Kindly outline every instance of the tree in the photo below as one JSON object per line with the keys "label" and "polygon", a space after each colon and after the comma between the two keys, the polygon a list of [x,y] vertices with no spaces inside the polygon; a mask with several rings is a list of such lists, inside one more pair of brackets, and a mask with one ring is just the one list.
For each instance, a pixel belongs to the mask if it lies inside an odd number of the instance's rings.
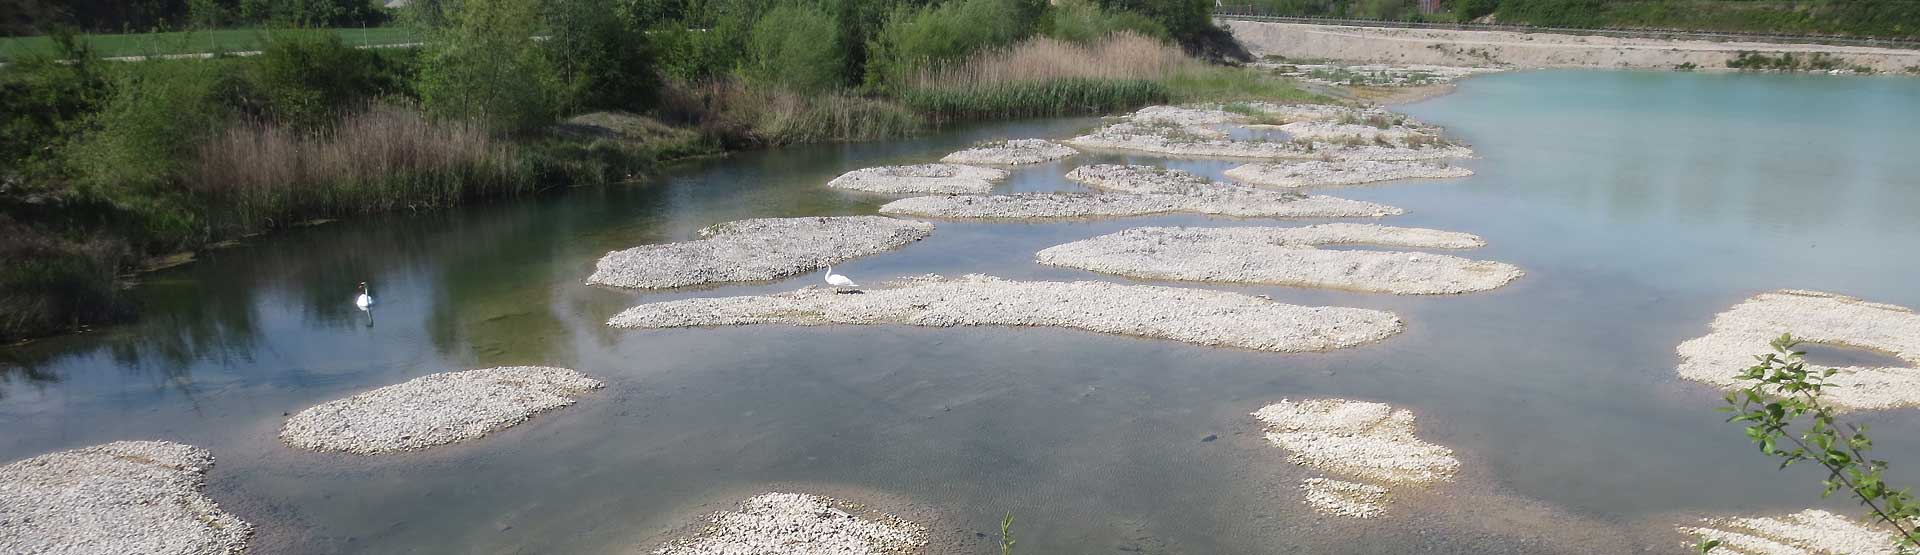
{"label": "tree", "polygon": [[464,0],[459,9],[451,14],[448,28],[435,31],[423,59],[419,89],[422,102],[429,112],[439,117],[478,120],[497,132],[520,132],[542,127],[558,117],[564,97],[561,75],[535,39],[540,30],[541,19],[538,4],[519,0]]}
{"label": "tree", "polygon": [[[1837,422],[1832,408],[1821,401],[1818,393],[1830,386],[1826,380],[1836,373],[1835,369],[1808,370],[1802,352],[1792,350],[1799,342],[1787,334],[1771,342],[1775,352],[1755,357],[1759,363],[1737,376],[1752,385],[1726,393],[1723,411],[1733,413],[1728,422],[1746,423],[1745,434],[1769,457],[1779,458],[1781,469],[1803,462],[1817,463],[1827,470],[1822,497],[1844,489],[1870,511],[1870,518],[1893,528],[1905,553],[1920,545],[1920,531],[1914,524],[1920,521],[1920,505],[1907,488],[1897,488],[1883,481],[1888,462],[1869,457],[1873,445],[1866,426]],[[1707,553],[1721,545],[1717,539],[1701,543],[1700,552]]]}
{"label": "tree", "polygon": [[768,12],[754,25],[749,41],[750,65],[746,68],[748,76],[758,82],[778,84],[802,92],[824,92],[845,84],[845,52],[841,46],[833,15],[813,3],[785,3]]}

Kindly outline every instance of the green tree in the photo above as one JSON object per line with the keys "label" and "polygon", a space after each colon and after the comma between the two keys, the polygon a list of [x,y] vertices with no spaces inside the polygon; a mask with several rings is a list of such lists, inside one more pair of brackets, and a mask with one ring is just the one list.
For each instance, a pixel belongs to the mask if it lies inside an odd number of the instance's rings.
{"label": "green tree", "polygon": [[1109,11],[1085,0],[1064,0],[1054,5],[1043,17],[1040,26],[1040,33],[1051,38],[1084,44],[1096,42],[1117,32],[1126,31],[1145,36],[1164,39],[1169,37],[1167,29],[1156,21],[1139,14],[1123,11]]}
{"label": "green tree", "polygon": [[560,79],[565,110],[622,109],[635,110],[650,104],[658,85],[653,64],[653,53],[648,36],[628,18],[621,17],[616,0],[554,0],[546,4],[547,40],[541,43],[550,56]]}
{"label": "green tree", "polygon": [[947,3],[919,8],[899,7],[888,19],[870,46],[866,83],[879,89],[894,86],[917,71],[941,64],[956,62],[982,49],[1006,46],[1030,35],[1044,5],[1032,0],[954,0]]}
{"label": "green tree", "polygon": [[438,117],[476,120],[499,132],[523,132],[541,127],[557,119],[565,94],[562,76],[535,39],[540,30],[541,18],[537,4],[520,0],[464,0],[459,9],[451,14],[450,26],[434,32],[423,58],[418,87],[424,108]]}
{"label": "green tree", "polygon": [[[1833,408],[1822,402],[1819,394],[1831,385],[1826,381],[1837,371],[1808,369],[1803,352],[1793,350],[1800,343],[1787,334],[1772,341],[1773,353],[1757,356],[1758,363],[1736,376],[1751,385],[1726,393],[1724,411],[1734,414],[1727,421],[1746,424],[1745,434],[1767,456],[1779,459],[1781,470],[1798,463],[1815,463],[1827,470],[1822,497],[1843,489],[1870,511],[1871,518],[1896,530],[1904,554],[1920,545],[1920,531],[1914,524],[1920,521],[1920,505],[1907,488],[1897,488],[1883,479],[1889,463],[1869,457],[1873,446],[1866,426],[1836,421]],[[1711,539],[1700,544],[1702,554],[1717,548],[1721,542]]]}
{"label": "green tree", "polygon": [[833,14],[810,2],[792,2],[783,4],[768,12],[754,25],[749,42],[749,63],[746,73],[754,81],[781,85],[802,92],[822,92],[837,88],[844,83],[845,53],[841,45]]}

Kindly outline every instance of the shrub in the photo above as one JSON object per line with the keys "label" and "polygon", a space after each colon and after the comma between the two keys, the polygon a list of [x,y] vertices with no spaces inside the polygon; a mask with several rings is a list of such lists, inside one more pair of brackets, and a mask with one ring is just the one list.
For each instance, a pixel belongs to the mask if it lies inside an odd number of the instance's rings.
{"label": "shrub", "polygon": [[464,0],[450,27],[437,32],[422,61],[419,91],[423,105],[437,117],[484,122],[490,129],[503,132],[525,132],[545,126],[558,116],[565,98],[561,76],[543,48],[533,39],[541,32],[537,4],[515,0]]}
{"label": "shrub", "polygon": [[922,67],[960,61],[978,50],[1008,45],[1028,35],[1040,10],[1040,5],[1029,0],[955,0],[947,3],[915,9],[901,7],[890,16],[869,48],[869,57],[866,79],[869,86],[884,88],[896,85]]}
{"label": "shrub", "polygon": [[548,39],[541,45],[548,50],[562,83],[565,110],[633,109],[650,104],[658,85],[653,67],[653,54],[648,36],[619,15],[614,0],[557,0],[546,3]]}
{"label": "shrub", "polygon": [[671,86],[660,111],[671,120],[699,126],[703,134],[730,145],[756,144],[771,145],[811,142],[874,140],[909,135],[922,129],[924,124],[920,117],[904,106],[886,101],[839,94],[803,95],[775,87],[757,86],[734,79],[718,79],[694,84],[680,83]]}
{"label": "shrub", "polygon": [[260,89],[266,94],[273,118],[303,129],[318,128],[336,118],[338,112],[352,105],[364,104],[366,99],[401,88],[404,80],[387,67],[386,59],[369,50],[357,49],[346,45],[336,34],[322,31],[284,31],[275,34],[273,40],[255,61]]}
{"label": "shrub", "polygon": [[1214,2],[1210,0],[1099,0],[1100,7],[1109,11],[1138,13],[1160,24],[1175,38],[1183,43],[1190,43],[1195,38],[1214,28],[1211,17]]}
{"label": "shrub", "polygon": [[51,54],[24,57],[0,73],[0,121],[0,183],[33,181],[58,172],[58,157],[81,123],[109,97],[110,82],[93,53],[68,30],[56,29],[51,36],[55,49]]}
{"label": "shrub", "polygon": [[845,82],[845,52],[841,46],[833,15],[811,3],[786,3],[768,12],[753,27],[750,37],[748,75],[757,82],[784,86],[802,92],[818,92],[836,88]]}
{"label": "shrub", "polygon": [[1068,0],[1055,5],[1044,17],[1040,26],[1040,33],[1051,38],[1090,45],[1116,33],[1127,32],[1143,36],[1164,39],[1168,37],[1167,28],[1155,21],[1137,13],[1121,11],[1112,12],[1083,0]]}

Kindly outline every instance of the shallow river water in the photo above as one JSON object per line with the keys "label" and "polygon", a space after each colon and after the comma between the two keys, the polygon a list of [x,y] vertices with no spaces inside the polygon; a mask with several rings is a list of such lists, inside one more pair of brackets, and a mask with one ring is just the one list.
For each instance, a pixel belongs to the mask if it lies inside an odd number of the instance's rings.
{"label": "shallow river water", "polygon": [[[1674,377],[1676,343],[1704,333],[1712,315],[1759,291],[1808,288],[1920,308],[1920,79],[1549,71],[1470,78],[1455,94],[1399,108],[1462,137],[1479,151],[1471,178],[1332,189],[1329,194],[1402,206],[1409,213],[1380,223],[1475,232],[1490,244],[1459,255],[1518,264],[1528,275],[1491,293],[1412,297],[1274,287],[1226,287],[1295,303],[1392,309],[1408,323],[1404,333],[1372,345],[1320,354],[1271,354],[1051,329],[770,326],[656,331],[609,330],[606,318],[636,302],[785,290],[816,283],[819,273],[773,283],[642,293],[581,285],[599,254],[637,244],[685,240],[702,226],[746,217],[871,214],[886,198],[825,189],[827,179],[860,166],[928,161],[980,138],[1066,137],[1098,121],[1070,119],[986,125],[911,140],[755,152],[684,165],[649,183],[577,191],[437,213],[385,217],[290,230],[203,254],[197,263],[144,276],[142,322],[0,351],[0,462],[120,439],[168,439],[210,448],[218,458],[208,489],[230,511],[257,524],[263,553],[642,553],[671,529],[761,490],[816,491],[880,503],[928,523],[942,552],[987,553],[1002,514],[1014,514],[1020,553],[1684,553],[1672,526],[1706,514],[1791,512],[1817,505],[1855,512],[1845,501],[1822,501],[1812,469],[1778,472],[1716,411],[1717,392]],[[564,365],[603,379],[609,388],[502,434],[418,454],[368,457],[297,452],[274,439],[285,412],[428,373],[509,364]],[[1423,438],[1454,448],[1464,461],[1461,481],[1405,495],[1383,520],[1353,522],[1315,516],[1294,488],[1313,471],[1287,464],[1247,414],[1278,399],[1323,396],[1376,400],[1416,410]],[[1019,279],[1123,279],[1033,264],[1032,253],[1048,246],[1141,225],[1291,225],[1281,222],[1177,216],[1042,224],[939,223],[931,239],[835,267],[863,283],[904,275],[984,273]],[[1901,480],[1920,478],[1920,412],[1863,412]],[[1017,170],[1007,190],[1075,190],[1060,175],[1082,162],[1155,163],[1217,175],[1234,163],[1097,155]],[[370,281],[381,303],[369,318],[350,306],[355,282]]]}

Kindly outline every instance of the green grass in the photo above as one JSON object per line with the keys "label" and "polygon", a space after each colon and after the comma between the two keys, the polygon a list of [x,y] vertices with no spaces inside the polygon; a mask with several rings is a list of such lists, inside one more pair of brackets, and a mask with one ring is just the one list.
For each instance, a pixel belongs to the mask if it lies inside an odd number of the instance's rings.
{"label": "green grass", "polygon": [[1155,81],[1075,78],[1036,82],[1014,82],[955,89],[918,89],[903,94],[902,99],[907,105],[942,122],[1109,113],[1127,110],[1150,104],[1167,102],[1172,96],[1167,87]]}
{"label": "green grass", "polygon": [[1190,72],[1167,79],[1161,82],[1171,91],[1174,102],[1224,102],[1242,100],[1261,100],[1275,102],[1297,102],[1330,103],[1332,99],[1300,89],[1291,80],[1264,75],[1258,72],[1236,68],[1218,67],[1208,67],[1200,71]]}
{"label": "green grass", "polygon": [[[274,33],[287,31],[262,28],[152,33],[110,34],[90,34],[81,36],[82,40],[91,45],[99,56],[108,57],[250,51],[262,50]],[[363,29],[351,28],[328,29],[350,46],[359,46],[398,44],[419,41],[419,35],[413,28],[390,26]],[[32,54],[52,54],[53,48],[50,38],[43,36],[0,38],[0,61],[8,61]]]}

